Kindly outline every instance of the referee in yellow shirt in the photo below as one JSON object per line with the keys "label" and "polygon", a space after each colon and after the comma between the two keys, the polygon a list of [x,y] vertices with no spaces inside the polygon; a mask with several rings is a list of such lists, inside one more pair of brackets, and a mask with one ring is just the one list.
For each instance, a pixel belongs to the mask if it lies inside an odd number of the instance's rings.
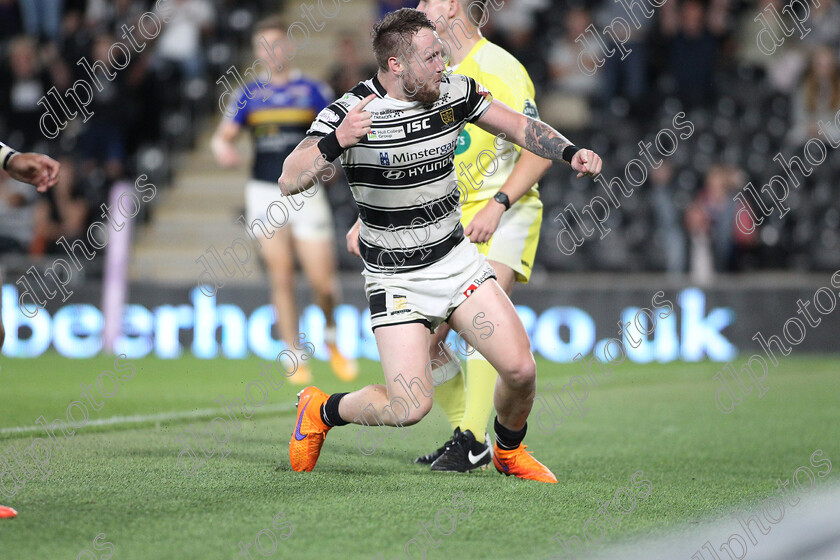
{"label": "referee in yellow shirt", "polygon": [[[551,165],[551,161],[541,158],[468,123],[458,139],[454,162],[461,188],[462,222],[466,234],[495,269],[499,285],[510,295],[516,282],[528,283],[539,238],[543,205],[539,198],[537,182]],[[486,427],[493,408],[493,396],[497,373],[477,350],[467,357],[466,375],[462,372],[459,358],[450,352],[444,359],[437,344],[446,338],[450,327],[445,323],[432,335],[431,354],[435,360],[449,359],[441,370],[435,373],[435,379],[450,379],[435,388],[434,398],[444,411],[454,431],[451,439],[433,453],[416,458],[415,463],[430,464],[434,471],[465,472],[484,467],[491,462],[492,444],[486,434]],[[453,72],[471,77],[487,89],[494,98],[529,117],[538,118],[533,84],[525,68],[508,52],[484,38],[469,14],[487,14],[486,0],[421,0],[417,7],[435,23],[439,37],[450,49],[450,67]],[[358,223],[347,234],[349,251],[358,255]],[[485,150],[495,155],[495,172],[488,154],[478,157]]]}

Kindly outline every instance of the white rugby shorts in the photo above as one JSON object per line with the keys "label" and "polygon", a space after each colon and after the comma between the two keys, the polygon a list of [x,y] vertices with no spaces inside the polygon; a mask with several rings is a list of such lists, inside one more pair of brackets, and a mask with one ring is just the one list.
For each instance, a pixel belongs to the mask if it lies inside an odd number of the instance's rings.
{"label": "white rugby shorts", "polygon": [[[295,238],[306,240],[331,240],[335,237],[331,209],[322,184],[314,186],[307,192],[293,195],[294,201],[283,195],[277,183],[251,179],[246,186],[246,210],[248,224],[252,224],[254,220],[261,220],[269,232],[288,225],[292,228],[292,233]],[[299,207],[296,211],[295,206]]]}
{"label": "white rugby shorts", "polygon": [[363,271],[366,295],[369,303],[372,329],[382,326],[420,322],[433,332],[483,283],[491,278],[496,278],[495,271],[469,240],[465,238],[440,261],[418,270],[388,274]]}

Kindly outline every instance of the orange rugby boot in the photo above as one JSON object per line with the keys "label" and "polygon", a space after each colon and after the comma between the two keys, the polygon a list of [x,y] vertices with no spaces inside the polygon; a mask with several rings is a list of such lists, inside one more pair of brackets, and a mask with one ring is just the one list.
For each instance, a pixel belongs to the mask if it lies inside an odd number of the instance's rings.
{"label": "orange rugby boot", "polygon": [[557,479],[550,470],[534,458],[531,453],[524,451],[528,447],[520,443],[518,448],[511,450],[506,450],[500,449],[495,443],[493,453],[493,461],[494,465],[499,472],[508,476],[512,475],[519,478],[549,483],[557,483]]}
{"label": "orange rugby boot", "polygon": [[326,402],[329,396],[316,387],[311,386],[306,388],[298,394],[296,425],[289,446],[289,455],[292,468],[296,471],[312,471],[318,459],[326,435],[330,428],[322,421],[320,413],[321,406]]}
{"label": "orange rugby boot", "polygon": [[10,507],[0,505],[0,518],[12,518],[16,517],[18,512],[14,509]]}

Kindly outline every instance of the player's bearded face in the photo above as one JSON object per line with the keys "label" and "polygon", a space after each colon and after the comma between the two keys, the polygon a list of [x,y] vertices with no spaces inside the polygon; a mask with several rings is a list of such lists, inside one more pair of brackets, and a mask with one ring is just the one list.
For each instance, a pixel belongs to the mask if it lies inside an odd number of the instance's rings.
{"label": "player's bearded face", "polygon": [[399,77],[401,86],[406,97],[414,101],[418,101],[424,105],[432,105],[440,96],[440,83],[443,75],[446,71],[447,52],[436,33],[427,29],[423,29],[415,35],[412,44],[412,52],[403,58],[405,69]]}

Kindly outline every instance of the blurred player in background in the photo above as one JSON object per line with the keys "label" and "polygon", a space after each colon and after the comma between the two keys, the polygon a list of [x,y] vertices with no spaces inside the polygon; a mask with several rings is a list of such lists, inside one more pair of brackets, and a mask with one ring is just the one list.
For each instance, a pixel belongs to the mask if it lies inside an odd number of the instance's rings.
{"label": "blurred player in background", "polygon": [[[461,222],[466,234],[495,270],[499,284],[509,297],[516,282],[528,283],[539,239],[543,205],[539,198],[537,182],[551,165],[550,161],[500,139],[472,124],[467,124],[461,133],[455,153],[455,168],[468,196],[460,200],[462,212]],[[434,398],[444,411],[454,431],[453,436],[436,451],[417,458],[416,463],[431,464],[431,470],[465,472],[486,466],[492,459],[486,428],[493,406],[493,393],[498,373],[477,350],[467,357],[466,373],[462,373],[460,359],[440,345],[450,331],[445,323],[432,336],[431,353],[438,359],[446,362],[436,379],[452,378],[435,388]],[[491,91],[495,99],[532,118],[539,118],[534,98],[535,90],[527,71],[511,54],[484,38],[472,20],[467,11],[470,5],[482,5],[482,14],[487,12],[486,1],[452,0],[423,0],[416,7],[436,23],[438,35],[451,49],[449,65],[453,72],[471,77]],[[358,256],[358,222],[348,234],[348,250]],[[493,154],[497,167],[493,173],[487,155],[479,162],[479,154],[485,151]]]}
{"label": "blurred player in background", "polygon": [[[298,315],[294,289],[295,282],[294,251],[313,291],[315,302],[322,310],[326,319],[324,337],[329,350],[332,369],[341,380],[349,381],[357,377],[357,364],[338,352],[334,310],[340,296],[335,274],[336,266],[334,231],[328,199],[322,187],[306,197],[296,197],[296,203],[283,198],[276,181],[282,172],[283,162],[303,137],[309,125],[333,95],[325,84],[306,78],[295,68],[278,64],[279,46],[285,52],[293,52],[294,47],[288,44],[283,19],[272,16],[256,24],[252,35],[255,57],[272,62],[270,80],[265,86],[252,82],[238,92],[213,136],[211,147],[217,162],[224,167],[240,166],[241,158],[233,143],[243,126],[250,129],[255,151],[251,179],[246,186],[247,226],[258,239],[270,278],[272,299],[276,312],[280,335],[290,351],[298,353],[299,370],[290,378],[293,383],[306,384],[312,380],[311,370],[301,362],[309,356],[299,350]],[[258,67],[261,73],[269,69],[266,63]],[[288,227],[273,227],[271,222],[281,224]]]}
{"label": "blurred player in background", "polygon": [[[30,153],[20,153],[0,142],[0,167],[8,173],[15,180],[31,184],[36,187],[39,192],[45,192],[57,183],[60,167],[59,163],[45,155]],[[0,505],[0,518],[11,518],[17,516],[17,511],[12,508]],[[5,337],[5,332],[2,321],[2,294],[0,294],[0,350],[2,348]],[[2,286],[2,275],[0,275],[0,286]]]}

